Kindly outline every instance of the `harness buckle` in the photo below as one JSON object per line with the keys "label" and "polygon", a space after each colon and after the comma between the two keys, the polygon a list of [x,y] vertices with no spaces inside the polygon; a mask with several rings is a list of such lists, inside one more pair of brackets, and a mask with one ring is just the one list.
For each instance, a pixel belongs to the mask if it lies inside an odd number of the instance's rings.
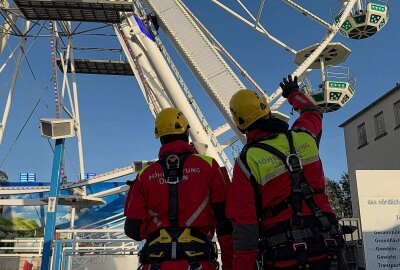
{"label": "harness buckle", "polygon": [[177,184],[180,182],[178,170],[180,166],[180,161],[179,156],[175,154],[170,154],[166,159],[166,166],[168,171],[169,171],[167,176],[166,177],[166,183],[169,184]]}
{"label": "harness buckle", "polygon": [[338,245],[336,239],[330,238],[325,238],[324,241],[327,251],[328,258],[331,259],[336,259],[337,257],[337,249]]}
{"label": "harness buckle", "polygon": [[306,242],[298,242],[300,243],[295,243],[291,246],[293,246],[293,250],[297,252],[300,251],[306,251],[308,248]]}
{"label": "harness buckle", "polygon": [[178,169],[180,164],[180,160],[178,155],[174,154],[170,154],[166,159],[166,166],[168,170],[171,169]]}
{"label": "harness buckle", "polygon": [[313,194],[313,192],[311,186],[306,182],[304,182],[300,184],[300,187],[304,196],[305,199],[307,200],[311,198],[312,198]]}
{"label": "harness buckle", "polygon": [[325,237],[324,242],[327,247],[331,246],[335,246],[335,247],[337,246],[337,242],[336,239],[330,238],[326,238]]}
{"label": "harness buckle", "polygon": [[169,184],[174,184],[172,185],[177,184],[180,182],[179,177],[167,177],[166,179],[166,183]]}
{"label": "harness buckle", "polygon": [[289,169],[289,171],[294,172],[302,170],[303,168],[300,157],[296,154],[291,154],[286,157],[286,163]]}

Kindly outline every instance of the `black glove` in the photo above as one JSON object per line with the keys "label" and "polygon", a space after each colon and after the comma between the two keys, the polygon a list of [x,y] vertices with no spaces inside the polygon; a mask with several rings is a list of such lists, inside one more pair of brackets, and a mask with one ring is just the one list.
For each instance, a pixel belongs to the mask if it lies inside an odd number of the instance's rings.
{"label": "black glove", "polygon": [[292,80],[292,76],[290,75],[288,75],[288,79],[284,78],[283,77],[283,82],[280,83],[280,87],[282,88],[282,97],[287,98],[292,92],[299,91],[299,86],[297,80],[297,76],[294,77],[294,80]]}

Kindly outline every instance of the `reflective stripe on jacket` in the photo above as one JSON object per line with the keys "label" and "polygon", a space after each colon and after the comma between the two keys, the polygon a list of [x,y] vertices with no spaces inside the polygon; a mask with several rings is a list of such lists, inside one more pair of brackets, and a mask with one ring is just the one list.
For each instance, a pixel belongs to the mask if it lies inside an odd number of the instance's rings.
{"label": "reflective stripe on jacket", "polygon": [[[253,147],[248,150],[246,157],[247,163],[250,168],[250,172],[242,161],[238,158],[238,164],[249,179],[251,174],[254,176],[258,184],[264,185],[269,181],[279,176],[287,171],[286,167],[280,159],[274,155],[262,149]],[[306,132],[292,132],[294,144],[296,151],[301,160],[303,166],[319,160],[318,149],[314,138]],[[269,144],[286,155],[290,155],[288,142],[284,133],[279,133],[277,137],[269,140],[260,141],[260,143]]]}

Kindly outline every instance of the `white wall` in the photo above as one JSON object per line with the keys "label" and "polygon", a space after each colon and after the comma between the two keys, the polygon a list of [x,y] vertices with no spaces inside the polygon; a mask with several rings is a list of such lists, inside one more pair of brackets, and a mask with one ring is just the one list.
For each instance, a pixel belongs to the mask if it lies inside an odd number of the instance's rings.
{"label": "white wall", "polygon": [[[355,172],[357,170],[389,170],[400,169],[400,128],[395,129],[395,122],[393,104],[400,99],[400,89],[398,89],[364,112],[345,126],[344,130],[346,149],[348,169],[350,181],[351,189],[353,212],[355,217],[359,217],[357,190]],[[381,111],[383,111],[387,135],[376,140],[374,116]],[[365,121],[368,145],[358,149],[359,144],[358,141],[357,127]],[[377,184],[379,184],[379,179],[376,179]]]}

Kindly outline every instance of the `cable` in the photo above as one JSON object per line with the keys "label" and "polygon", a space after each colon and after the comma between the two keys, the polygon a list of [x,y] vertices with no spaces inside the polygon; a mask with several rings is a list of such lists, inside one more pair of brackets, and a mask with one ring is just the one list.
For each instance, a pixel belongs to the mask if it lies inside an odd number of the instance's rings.
{"label": "cable", "polygon": [[[48,112],[51,113],[49,107],[48,103],[45,101],[43,92],[38,85],[37,80],[29,61],[27,55],[30,50],[32,47],[34,42],[32,42],[26,51],[23,51],[24,57],[29,67],[29,69],[33,78],[35,82],[36,87],[39,89],[40,97],[36,104],[35,103],[34,108],[24,125],[20,131],[6,155],[2,161],[0,165],[0,169],[4,163],[8,156],[18,139],[30,118],[40,102],[40,100],[42,100]],[[30,100],[33,106],[32,98],[29,92],[29,87],[28,89],[27,84],[22,74],[23,73],[19,73],[19,77],[20,77],[24,85]],[[68,159],[75,174],[78,175],[75,167],[70,156],[66,147],[65,146],[65,151],[68,157]],[[47,139],[47,140],[52,152],[54,153],[54,149],[49,139]],[[44,27],[42,26],[39,30],[36,36],[33,41],[35,41],[40,32]],[[38,112],[36,112],[37,119],[40,121],[40,117]],[[8,47],[11,52],[11,50],[10,45],[8,43]],[[50,87],[48,85],[44,90],[46,90]],[[49,83],[53,81],[52,77],[49,82]],[[13,55],[14,62],[16,62],[15,58]]]}
{"label": "cable", "polygon": [[11,151],[14,146],[22,133],[22,132],[26,126],[28,122],[33,114],[37,107],[40,102],[41,99],[39,98],[35,106],[26,120],[24,124],[18,134],[16,138],[9,149],[2,161],[0,165],[0,169],[1,168]]}

